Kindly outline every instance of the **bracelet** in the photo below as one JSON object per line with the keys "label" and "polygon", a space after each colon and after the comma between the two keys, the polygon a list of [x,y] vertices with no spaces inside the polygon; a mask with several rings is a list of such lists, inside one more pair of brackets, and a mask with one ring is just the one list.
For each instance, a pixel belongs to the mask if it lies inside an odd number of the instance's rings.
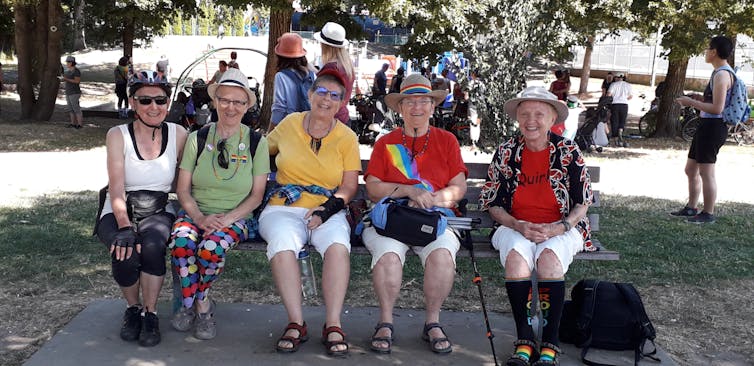
{"label": "bracelet", "polygon": [[564,217],[561,221],[561,225],[562,223],[565,229],[565,232],[567,232],[571,230],[572,226]]}

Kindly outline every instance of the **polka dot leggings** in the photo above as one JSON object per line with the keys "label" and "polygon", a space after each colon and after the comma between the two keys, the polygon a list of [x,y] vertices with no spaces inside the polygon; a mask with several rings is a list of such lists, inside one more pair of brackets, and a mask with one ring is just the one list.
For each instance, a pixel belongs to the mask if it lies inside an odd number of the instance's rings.
{"label": "polka dot leggings", "polygon": [[191,308],[195,300],[203,300],[207,296],[212,283],[224,269],[226,252],[235,247],[238,242],[246,240],[248,233],[246,219],[240,220],[227,227],[203,237],[204,231],[198,228],[191,218],[184,211],[180,211],[177,219],[173,226],[170,245],[171,253],[171,263],[176,269],[180,276],[183,301],[183,307]]}

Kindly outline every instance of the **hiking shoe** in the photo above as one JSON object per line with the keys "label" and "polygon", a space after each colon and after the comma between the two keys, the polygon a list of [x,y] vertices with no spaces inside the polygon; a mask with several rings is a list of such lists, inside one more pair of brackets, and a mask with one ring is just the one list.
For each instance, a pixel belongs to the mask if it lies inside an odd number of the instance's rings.
{"label": "hiking shoe", "polygon": [[139,345],[145,347],[151,347],[156,345],[161,342],[161,337],[159,327],[159,320],[156,313],[150,312],[146,312],[142,319],[142,323],[141,330],[138,341]]}
{"label": "hiking shoe", "polygon": [[187,308],[182,306],[173,316],[171,320],[171,324],[174,329],[178,331],[184,332],[190,330],[193,326],[196,320],[196,316],[195,307]]}
{"label": "hiking shoe", "polygon": [[687,222],[695,224],[715,223],[715,217],[711,214],[703,211],[698,214],[694,216],[687,219]]}
{"label": "hiking shoe", "polygon": [[677,211],[670,212],[671,217],[672,216],[683,217],[691,217],[696,216],[699,212],[699,210],[695,208],[687,207],[689,206],[684,206],[683,208]]}
{"label": "hiking shoe", "polygon": [[210,310],[206,313],[200,313],[197,311],[196,321],[196,325],[194,331],[194,336],[199,339],[203,340],[207,340],[212,339],[216,337],[216,323],[213,314],[215,306],[214,300],[212,300],[210,304]]}
{"label": "hiking shoe", "polygon": [[141,304],[137,304],[127,308],[123,316],[122,325],[120,332],[120,336],[122,340],[129,341],[134,341],[138,339],[141,331],[142,326],[141,311]]}

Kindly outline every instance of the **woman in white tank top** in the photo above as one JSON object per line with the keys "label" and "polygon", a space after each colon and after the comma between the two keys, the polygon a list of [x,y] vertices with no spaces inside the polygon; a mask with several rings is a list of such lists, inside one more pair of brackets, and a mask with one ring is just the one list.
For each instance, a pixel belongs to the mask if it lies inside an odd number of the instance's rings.
{"label": "woman in white tank top", "polygon": [[[127,304],[119,337],[127,341],[137,341],[142,346],[154,346],[160,342],[159,321],[156,314],[156,304],[166,270],[165,261],[166,248],[175,214],[167,201],[167,193],[171,191],[175,177],[176,168],[187,137],[186,131],[174,124],[164,122],[169,106],[170,85],[151,71],[143,71],[134,75],[129,84],[129,93],[136,117],[135,121],[109,129],[106,140],[108,179],[108,194],[104,203],[97,229],[98,238],[108,247],[112,260],[113,277],[120,287]],[[133,198],[140,195],[156,199],[157,204],[139,205]]]}

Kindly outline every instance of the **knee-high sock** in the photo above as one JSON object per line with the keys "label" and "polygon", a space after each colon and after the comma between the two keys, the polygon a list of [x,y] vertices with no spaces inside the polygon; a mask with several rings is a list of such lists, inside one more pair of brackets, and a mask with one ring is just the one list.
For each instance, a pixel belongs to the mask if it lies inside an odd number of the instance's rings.
{"label": "knee-high sock", "polygon": [[519,279],[507,279],[505,284],[513,315],[516,326],[517,334],[517,339],[524,339],[533,341],[535,338],[533,330],[531,326],[531,291],[532,287],[530,278],[521,278]]}
{"label": "knee-high sock", "polygon": [[558,347],[559,343],[558,332],[565,299],[565,285],[563,279],[539,279],[538,284],[540,306],[542,310],[544,321],[544,326],[542,332],[542,342],[548,342]]}

